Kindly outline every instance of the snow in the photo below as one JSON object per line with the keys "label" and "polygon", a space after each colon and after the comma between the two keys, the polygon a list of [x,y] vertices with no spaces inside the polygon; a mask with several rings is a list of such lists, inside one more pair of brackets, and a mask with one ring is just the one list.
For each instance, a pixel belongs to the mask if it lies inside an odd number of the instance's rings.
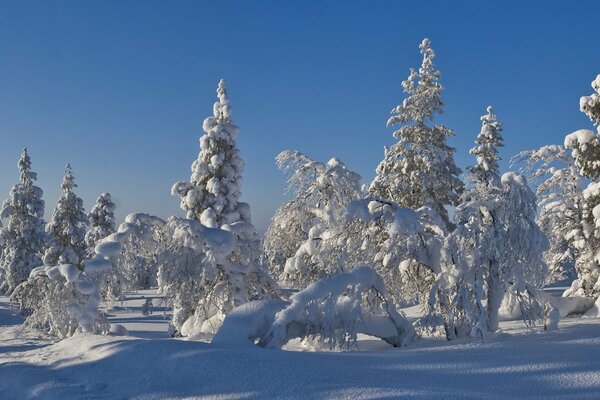
{"label": "snow", "polygon": [[565,137],[564,142],[564,146],[568,148],[573,148],[577,143],[582,144],[588,143],[592,141],[596,135],[593,131],[585,129],[582,129],[575,131]]}
{"label": "snow", "polygon": [[141,316],[141,303],[153,292],[145,291],[131,295],[124,305],[110,310],[112,320],[129,331],[130,336],[79,334],[62,341],[37,333],[25,332],[17,325],[20,321],[3,297],[0,304],[0,399],[15,399],[206,399],[371,399],[382,398],[427,399],[439,398],[456,399],[596,399],[600,390],[600,363],[596,360],[600,350],[600,320],[593,318],[570,318],[561,320],[559,331],[528,331],[518,322],[502,322],[502,333],[488,335],[485,342],[471,341],[449,343],[444,340],[421,340],[411,347],[398,348],[375,346],[366,336],[359,340],[357,350],[344,352],[307,352],[298,347],[281,350],[267,350],[250,346],[244,347],[167,338],[167,320],[161,315]]}

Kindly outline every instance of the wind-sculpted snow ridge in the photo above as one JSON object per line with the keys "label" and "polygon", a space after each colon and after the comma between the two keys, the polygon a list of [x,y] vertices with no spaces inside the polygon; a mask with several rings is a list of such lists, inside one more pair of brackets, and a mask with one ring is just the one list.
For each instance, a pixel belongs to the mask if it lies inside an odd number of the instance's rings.
{"label": "wind-sculpted snow ridge", "polygon": [[339,273],[310,285],[302,291],[292,296],[291,303],[279,300],[264,300],[252,302],[235,309],[225,320],[222,326],[213,339],[213,343],[244,345],[255,343],[262,347],[273,348],[280,348],[294,338],[315,338],[323,340],[332,348],[348,347],[356,341],[357,334],[361,333],[377,337],[395,346],[406,346],[414,341],[416,334],[410,322],[396,310],[389,298],[383,280],[372,268],[363,266],[344,273]]}

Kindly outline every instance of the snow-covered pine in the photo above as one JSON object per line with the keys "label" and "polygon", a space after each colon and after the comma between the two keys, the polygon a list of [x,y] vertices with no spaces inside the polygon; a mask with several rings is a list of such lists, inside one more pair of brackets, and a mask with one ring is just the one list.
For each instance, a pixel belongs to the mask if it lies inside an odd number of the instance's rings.
{"label": "snow-covered pine", "polygon": [[229,102],[225,80],[220,80],[217,90],[218,101],[214,103],[213,116],[205,119],[203,125],[203,130],[207,133],[200,138],[200,152],[197,160],[193,161],[190,182],[176,182],[172,188],[172,195],[179,195],[181,199],[181,208],[186,211],[189,219],[196,220],[209,227],[217,228],[223,225],[239,221],[250,221],[243,203],[239,202],[244,164],[236,145],[239,129],[230,118],[233,110]]}
{"label": "snow-covered pine", "polygon": [[65,176],[62,183],[62,194],[56,206],[51,219],[46,226],[46,230],[50,237],[51,243],[44,256],[44,264],[48,266],[53,266],[61,264],[69,264],[81,267],[83,260],[87,253],[87,247],[85,241],[85,236],[88,223],[88,218],[83,209],[83,201],[74,193],[73,189],[77,187],[71,166],[67,163],[65,171]]}
{"label": "snow-covered pine", "polygon": [[[207,133],[200,138],[200,154],[193,164],[190,182],[175,182],[171,192],[181,197],[181,208],[187,211],[188,220],[170,219],[165,227],[168,243],[165,251],[158,258],[158,288],[173,302],[174,312],[173,322],[178,333],[188,336],[216,331],[229,311],[242,304],[254,299],[276,295],[276,286],[261,263],[261,248],[260,239],[252,224],[249,205],[239,201],[244,165],[236,145],[239,129],[231,119],[232,109],[229,103],[225,82],[220,80],[217,90],[218,99],[213,108],[213,116],[205,119],[203,129]],[[214,243],[210,238],[221,238],[228,237],[226,248]],[[216,232],[207,236],[204,232]],[[211,243],[218,247],[210,246],[205,243]]]}
{"label": "snow-covered pine", "polygon": [[1,246],[3,250],[0,259],[0,292],[10,295],[16,287],[27,279],[31,271],[42,264],[42,258],[46,241],[46,235],[44,231],[45,223],[43,219],[44,209],[43,190],[33,184],[37,179],[37,174],[31,170],[31,160],[26,149],[24,149],[18,163],[20,178],[19,182],[12,187],[8,199],[3,202],[1,217],[6,220],[6,225],[0,231]]}
{"label": "snow-covered pine", "polygon": [[573,283],[571,288],[564,295],[584,296],[600,298],[600,74],[592,83],[593,95],[580,97],[580,110],[586,114],[597,128],[597,132],[583,129],[573,132],[565,137],[564,146],[572,150],[572,155],[581,175],[591,181],[583,191],[582,212],[582,226],[580,230],[574,233],[574,246],[579,252],[575,265],[578,277]]}
{"label": "snow-covered pine", "polygon": [[470,154],[476,155],[476,165],[468,168],[470,176],[476,185],[499,185],[499,178],[500,180],[498,161],[501,159],[498,154],[498,148],[503,146],[503,139],[501,133],[503,129],[495,114],[494,115],[492,106],[487,106],[487,114],[481,116],[482,126],[479,134],[476,139],[476,146],[470,149]]}
{"label": "snow-covered pine", "polygon": [[[288,173],[288,189],[294,192],[294,198],[279,210],[267,232],[263,246],[272,271],[275,276],[298,288],[302,288],[334,271],[322,268],[311,259],[314,254],[318,253],[323,234],[327,229],[344,222],[347,205],[362,196],[359,174],[349,170],[341,160],[333,158],[326,163],[315,161],[298,151],[284,151],[277,156],[277,163],[280,169]],[[284,260],[282,253],[291,249],[289,256]],[[277,259],[285,264],[275,264]]]}
{"label": "snow-covered pine", "polygon": [[429,127],[426,122],[434,120],[434,116],[443,112],[443,102],[441,98],[443,87],[439,82],[440,73],[433,64],[434,52],[428,39],[424,39],[419,47],[423,58],[422,64],[418,71],[411,68],[409,76],[402,84],[404,91],[408,96],[403,102],[391,111],[392,115],[387,122],[388,126],[403,125],[392,135],[399,140],[389,148],[385,149],[384,158],[377,168],[377,174],[369,189],[370,193],[381,198],[391,200],[404,207],[415,209],[425,206],[432,208],[449,224],[448,212],[444,207],[458,204],[464,186],[459,177],[461,171],[454,162],[455,149],[447,145],[447,139],[455,134],[452,130],[440,124]]}
{"label": "snow-covered pine", "polygon": [[577,256],[577,249],[574,243],[582,228],[583,178],[580,174],[570,150],[561,145],[548,145],[535,150],[525,151],[518,154],[511,160],[512,165],[517,165],[529,176],[529,180],[537,187],[535,191],[538,201],[538,215],[536,221],[549,239],[550,247],[544,254],[544,260],[547,264],[549,272],[545,283],[551,283],[566,278],[573,270],[573,265]]}
{"label": "snow-covered pine", "polygon": [[109,193],[101,193],[97,199],[88,216],[89,221],[91,226],[89,231],[85,234],[85,241],[90,253],[92,253],[95,246],[100,240],[115,232],[115,215],[114,217],[115,206]]}
{"label": "snow-covered pine", "polygon": [[546,237],[536,224],[536,199],[525,178],[512,172],[502,175],[500,187],[490,187],[485,198],[478,199],[465,196],[465,201],[456,208],[457,228],[445,238],[441,259],[442,271],[437,277],[430,294],[429,304],[431,313],[436,314],[443,322],[447,338],[483,335],[487,331],[497,331],[499,314],[503,298],[509,293],[518,299],[525,322],[541,317],[542,306],[535,296],[544,281],[546,268],[541,256],[548,246]]}
{"label": "snow-covered pine", "polygon": [[[85,236],[85,240],[87,247],[87,252],[90,256],[94,254],[94,249],[97,243],[111,234],[115,232],[115,219],[114,215],[115,205],[112,201],[110,193],[101,193],[97,199],[88,216],[89,221],[91,226]],[[107,275],[108,280],[103,297],[108,300],[120,300],[122,297],[122,292],[125,287],[127,279],[124,271],[116,262],[111,272]]]}

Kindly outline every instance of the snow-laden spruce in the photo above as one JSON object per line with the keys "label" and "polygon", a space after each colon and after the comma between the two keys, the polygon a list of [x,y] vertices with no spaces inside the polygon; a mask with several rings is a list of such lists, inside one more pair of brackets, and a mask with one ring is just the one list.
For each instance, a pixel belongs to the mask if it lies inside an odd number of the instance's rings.
{"label": "snow-laden spruce", "polygon": [[490,187],[485,198],[480,199],[468,197],[456,209],[457,228],[445,238],[441,259],[442,271],[437,277],[431,291],[429,303],[431,312],[438,315],[444,326],[447,338],[471,336],[480,336],[489,331],[493,332],[498,329],[499,312],[504,297],[516,298],[524,319],[528,322],[541,318],[544,304],[536,296],[544,281],[546,274],[546,266],[541,256],[548,246],[548,240],[536,223],[536,199],[523,176],[513,173],[505,173],[501,179],[501,187]]}
{"label": "snow-laden spruce", "polygon": [[8,199],[4,201],[0,218],[7,219],[6,226],[0,230],[0,239],[2,251],[0,258],[0,292],[10,295],[17,286],[26,280],[33,269],[41,265],[46,242],[45,223],[43,219],[44,209],[43,190],[33,184],[37,179],[37,174],[31,170],[31,160],[26,148],[24,149],[18,162],[18,167],[20,174],[20,181],[12,187]]}
{"label": "snow-laden spruce", "polygon": [[200,152],[198,158],[192,165],[192,174],[189,182],[177,182],[172,188],[172,194],[181,196],[181,208],[187,212],[187,218],[196,220],[209,227],[215,228],[241,220],[249,222],[249,218],[247,204],[239,202],[244,164],[236,145],[239,129],[231,119],[233,109],[229,103],[225,81],[220,79],[217,90],[218,101],[213,106],[213,116],[204,119],[203,129],[207,133],[200,138]]}
{"label": "snow-laden spruce", "polygon": [[428,39],[424,39],[419,47],[424,59],[418,72],[411,68],[409,76],[402,84],[404,91],[408,96],[403,102],[392,110],[392,115],[387,122],[388,126],[402,125],[393,135],[398,141],[389,148],[385,148],[384,158],[377,168],[377,174],[369,189],[370,193],[385,199],[394,201],[401,206],[416,209],[425,206],[432,208],[449,224],[449,220],[446,206],[456,205],[463,190],[463,184],[459,177],[461,171],[454,162],[454,149],[447,144],[447,139],[455,134],[452,130],[439,123],[430,127],[426,123],[434,120],[434,116],[443,112],[443,102],[441,98],[443,87],[439,82],[440,73],[433,64],[434,52]]}
{"label": "snow-laden spruce", "polygon": [[280,169],[288,173],[288,189],[294,193],[294,198],[282,206],[277,212],[265,236],[263,247],[271,272],[276,278],[280,278],[295,287],[302,288],[324,276],[331,274],[331,270],[322,268],[311,261],[311,254],[318,253],[323,233],[328,229],[344,221],[347,204],[361,197],[360,176],[347,168],[341,160],[333,158],[326,163],[315,161],[298,151],[284,151],[277,156],[277,163]]}
{"label": "snow-laden spruce", "polygon": [[[87,251],[88,255],[93,255],[96,244],[109,235],[115,232],[115,219],[114,215],[115,205],[112,201],[110,193],[101,193],[97,199],[88,216],[89,221],[91,226],[85,236],[85,240],[87,247]],[[108,277],[108,282],[103,298],[111,300],[117,300],[122,298],[122,292],[125,287],[127,278],[124,273],[124,269],[115,263],[113,270]]]}
{"label": "snow-laden spruce", "polygon": [[544,259],[550,271],[545,282],[550,283],[563,279],[572,274],[574,261],[577,257],[577,250],[574,243],[582,228],[583,178],[580,174],[570,150],[561,145],[548,145],[535,150],[525,151],[518,154],[511,161],[513,165],[519,165],[529,176],[532,183],[536,184],[536,195],[538,199],[538,215],[536,221],[549,239],[550,247],[544,254]]}
{"label": "snow-laden spruce", "polygon": [[[172,194],[181,196],[181,206],[187,213],[188,220],[171,218],[165,226],[167,242],[166,250],[158,256],[158,288],[173,302],[174,312],[173,322],[177,333],[187,336],[216,331],[229,311],[251,300],[275,295],[276,285],[268,275],[261,263],[261,242],[251,222],[249,205],[239,201],[242,179],[241,175],[244,165],[236,145],[239,129],[231,119],[232,109],[229,103],[225,82],[220,80],[217,90],[218,101],[213,106],[213,116],[204,120],[203,129],[207,133],[200,138],[200,154],[193,164],[190,182],[177,182],[172,189]],[[208,235],[219,240],[227,237],[227,246],[207,246],[205,232],[215,232]]]}
{"label": "snow-laden spruce", "polygon": [[70,264],[80,267],[87,253],[87,248],[85,240],[85,236],[88,223],[88,218],[84,211],[83,202],[75,193],[73,189],[77,187],[75,180],[70,164],[66,164],[65,175],[62,184],[62,194],[58,201],[52,216],[46,227],[46,231],[50,237],[50,245],[44,256],[44,264],[48,266],[53,266],[61,264]]}
{"label": "snow-laden spruce", "polygon": [[91,227],[85,236],[85,241],[89,249],[92,251],[96,244],[102,239],[115,232],[115,215],[114,217],[115,206],[109,193],[101,193],[97,199],[88,216]]}
{"label": "snow-laden spruce", "polygon": [[575,230],[572,235],[573,239],[573,244],[577,251],[575,267],[579,278],[573,282],[571,289],[567,291],[565,295],[587,296],[600,299],[600,162],[600,75],[591,83],[595,93],[589,96],[583,96],[580,101],[580,108],[591,120],[597,128],[597,132],[583,129],[573,132],[565,137],[564,146],[572,150],[572,155],[575,160],[575,164],[582,176],[591,180],[587,187],[583,190],[583,197],[581,211],[581,229]]}
{"label": "snow-laden spruce", "polygon": [[487,106],[487,114],[481,116],[482,126],[479,134],[476,139],[476,146],[470,149],[470,154],[476,155],[476,165],[468,168],[471,178],[476,185],[487,185],[491,184],[495,185],[499,185],[499,168],[498,161],[501,159],[498,153],[499,147],[503,147],[503,139],[501,135],[503,128],[493,111],[492,106]]}

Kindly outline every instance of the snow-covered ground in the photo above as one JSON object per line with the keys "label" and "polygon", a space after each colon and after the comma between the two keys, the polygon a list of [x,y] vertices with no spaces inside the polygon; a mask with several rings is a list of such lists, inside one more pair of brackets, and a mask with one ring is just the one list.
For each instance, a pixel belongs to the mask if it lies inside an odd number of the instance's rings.
{"label": "snow-covered ground", "polygon": [[519,321],[501,323],[502,333],[488,336],[485,343],[475,342],[448,343],[444,340],[421,340],[409,348],[396,349],[379,340],[363,338],[355,350],[344,352],[288,351],[301,349],[297,343],[288,346],[286,351],[246,347],[227,347],[169,338],[167,315],[154,299],[154,313],[146,317],[140,312],[145,299],[157,297],[150,291],[133,294],[121,305],[110,310],[111,322],[122,325],[129,330],[130,336],[80,335],[61,341],[40,334],[23,331],[19,325],[21,320],[5,299],[0,299],[0,399],[190,399],[194,398],[235,399],[291,398],[306,399],[338,398],[357,399],[403,398],[412,399],[501,399],[530,398],[559,399],[600,399],[600,319],[570,318],[561,321],[560,330],[549,332],[538,331],[528,332]]}

